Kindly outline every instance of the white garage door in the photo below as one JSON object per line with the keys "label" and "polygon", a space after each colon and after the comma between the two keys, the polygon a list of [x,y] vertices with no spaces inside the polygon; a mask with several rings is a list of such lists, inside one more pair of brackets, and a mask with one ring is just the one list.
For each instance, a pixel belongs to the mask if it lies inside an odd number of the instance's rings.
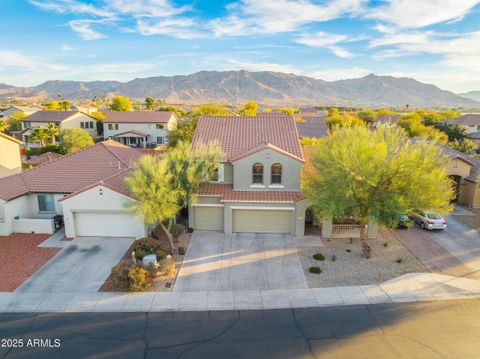
{"label": "white garage door", "polygon": [[233,232],[273,233],[291,233],[292,231],[293,211],[281,210],[258,210],[244,209],[246,210],[235,209],[233,212]]}
{"label": "white garage door", "polygon": [[224,231],[224,207],[194,207],[194,230],[217,230]]}
{"label": "white garage door", "polygon": [[88,213],[78,212],[74,214],[75,221],[76,235],[89,237],[93,236],[110,237],[137,237],[142,236],[143,226],[138,219],[129,214],[119,213]]}

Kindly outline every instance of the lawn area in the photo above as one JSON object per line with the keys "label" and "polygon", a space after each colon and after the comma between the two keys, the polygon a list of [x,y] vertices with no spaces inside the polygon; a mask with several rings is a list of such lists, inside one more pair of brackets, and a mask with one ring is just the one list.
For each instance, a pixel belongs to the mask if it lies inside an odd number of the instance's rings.
{"label": "lawn area", "polygon": [[[310,247],[303,250],[299,254],[308,284],[310,288],[321,287],[358,285],[377,284],[411,272],[429,272],[389,230],[380,230],[377,239],[367,240],[372,249],[372,258],[366,260],[362,255],[360,239],[353,239],[350,243],[350,239],[322,239],[324,246],[320,247]],[[320,267],[321,274],[310,273],[310,267]],[[324,260],[317,260],[312,257],[317,253],[321,253]]]}
{"label": "lawn area", "polygon": [[39,248],[38,245],[47,239],[51,235],[45,234],[13,234],[9,236],[0,236],[0,261],[1,265],[0,278],[0,292],[9,292],[14,290],[27,279],[60,250],[59,248]]}

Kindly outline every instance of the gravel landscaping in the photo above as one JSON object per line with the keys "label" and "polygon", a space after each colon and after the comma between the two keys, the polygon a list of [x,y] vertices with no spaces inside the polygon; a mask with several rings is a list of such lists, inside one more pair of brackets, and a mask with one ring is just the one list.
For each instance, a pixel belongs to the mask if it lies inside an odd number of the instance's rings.
{"label": "gravel landscaping", "polygon": [[40,248],[37,246],[51,236],[50,235],[40,234],[13,234],[9,236],[0,236],[0,261],[1,265],[0,276],[0,292],[9,292],[13,291],[19,286],[42,266],[61,249],[59,248]]}
{"label": "gravel landscaping", "polygon": [[[367,240],[372,249],[372,258],[366,260],[362,255],[360,239],[353,239],[350,243],[350,239],[322,239],[323,247],[306,248],[298,252],[309,288],[322,287],[377,284],[400,276],[407,273],[429,272],[389,230],[380,230],[378,239]],[[320,267],[322,273],[318,274],[310,273],[310,267]],[[312,258],[316,253],[321,253],[325,258],[322,262]]]}

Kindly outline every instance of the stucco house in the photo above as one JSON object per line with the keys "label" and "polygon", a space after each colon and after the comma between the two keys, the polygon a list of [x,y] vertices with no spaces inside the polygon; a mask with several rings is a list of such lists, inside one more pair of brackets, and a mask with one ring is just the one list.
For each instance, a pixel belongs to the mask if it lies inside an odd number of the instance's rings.
{"label": "stucco house", "polygon": [[218,173],[217,180],[201,188],[189,210],[189,227],[198,230],[218,230],[226,233],[241,232],[266,233],[284,233],[300,236],[304,236],[305,214],[309,202],[300,192],[301,175],[304,159],[295,122],[292,116],[277,115],[251,117],[235,116],[200,117],[194,136],[192,146],[217,140],[226,156],[218,165]]}
{"label": "stucco house", "polygon": [[463,115],[457,118],[452,119],[448,120],[443,120],[446,122],[452,124],[457,124],[462,127],[465,128],[467,134],[475,133],[476,132],[480,131],[480,114],[466,114],[468,115]]}
{"label": "stucco house", "polygon": [[0,179],[0,235],[9,235],[13,233],[53,233],[53,217],[58,214],[64,215],[65,231],[67,237],[86,236],[128,237],[140,238],[145,236],[145,228],[141,220],[127,212],[122,205],[126,202],[134,200],[123,185],[123,181],[130,171],[132,163],[138,160],[142,154],[136,150],[113,141],[105,141],[71,154],[56,159],[23,172]]}
{"label": "stucco house", "polygon": [[86,130],[94,139],[97,135],[96,119],[79,111],[39,111],[23,118],[21,122],[22,128],[20,135],[26,146],[31,147],[38,147],[40,146],[39,142],[35,142],[29,141],[29,137],[33,128],[38,127],[47,127],[51,123],[56,124],[60,130],[71,128],[80,128]]}
{"label": "stucco house", "polygon": [[22,142],[12,137],[0,132],[0,178],[12,175],[21,172],[21,163],[20,146]]}
{"label": "stucco house", "polygon": [[168,132],[176,128],[177,124],[177,118],[173,112],[161,111],[132,111],[128,112],[116,111],[109,111],[105,113],[105,119],[103,120],[104,128],[104,139],[112,139],[129,146],[146,148],[149,145],[159,145],[168,143],[167,136]]}
{"label": "stucco house", "polygon": [[42,110],[42,108],[37,106],[24,106],[14,105],[16,106],[11,106],[7,108],[0,113],[0,117],[8,117],[16,113],[23,113],[27,116],[31,114]]}

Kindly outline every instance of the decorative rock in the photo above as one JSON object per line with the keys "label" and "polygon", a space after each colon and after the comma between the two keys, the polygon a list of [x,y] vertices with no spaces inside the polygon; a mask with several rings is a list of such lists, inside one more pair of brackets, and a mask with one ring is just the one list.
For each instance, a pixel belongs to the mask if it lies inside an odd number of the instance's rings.
{"label": "decorative rock", "polygon": [[151,254],[143,257],[142,262],[143,266],[145,267],[156,266],[158,265],[157,260],[157,258],[155,254]]}

